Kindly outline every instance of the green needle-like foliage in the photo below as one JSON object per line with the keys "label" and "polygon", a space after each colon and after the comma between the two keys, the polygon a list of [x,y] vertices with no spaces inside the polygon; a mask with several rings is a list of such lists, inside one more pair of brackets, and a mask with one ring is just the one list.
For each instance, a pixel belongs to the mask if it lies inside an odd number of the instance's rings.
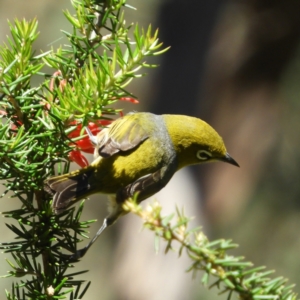
{"label": "green needle-like foliage", "polygon": [[253,263],[245,261],[244,257],[235,257],[226,253],[230,250],[238,247],[230,240],[220,240],[210,241],[199,228],[191,230],[188,229],[189,218],[177,209],[176,216],[176,221],[174,221],[175,214],[168,216],[161,216],[162,207],[156,202],[144,209],[134,201],[132,200],[124,204],[124,209],[137,215],[143,219],[145,228],[155,231],[156,243],[157,247],[161,239],[167,242],[165,251],[166,253],[170,250],[176,251],[180,256],[184,250],[191,260],[191,265],[187,271],[192,272],[195,277],[200,270],[202,274],[202,283],[210,288],[215,287],[219,290],[221,294],[228,293],[228,299],[237,299],[234,294],[238,295],[238,299],[249,300],[259,300],[263,299],[276,300],[294,300],[299,299],[296,294],[292,291],[294,285],[286,285],[287,279],[280,277],[271,279],[269,276],[275,272],[271,271],[266,271],[264,267],[253,267]]}
{"label": "green needle-like foliage", "polygon": [[[82,286],[84,279],[72,279],[86,271],[71,274],[68,270],[71,266],[65,258],[64,253],[74,252],[81,237],[87,238],[87,230],[93,221],[80,221],[83,201],[77,210],[72,208],[57,216],[52,212],[50,195],[44,192],[43,183],[46,178],[55,174],[69,172],[70,159],[84,161],[78,141],[83,139],[80,135],[81,128],[93,122],[100,126],[102,120],[109,120],[120,113],[112,105],[117,101],[134,97],[125,89],[131,80],[142,75],[139,71],[144,67],[155,67],[146,63],[147,57],[157,55],[165,51],[158,42],[157,32],[152,33],[151,26],[145,31],[137,25],[125,25],[124,12],[127,8],[124,0],[105,1],[93,0],[72,1],[76,14],[67,11],[63,14],[73,26],[73,32],[64,32],[70,41],[69,45],[37,55],[34,50],[34,41],[38,38],[37,21],[16,20],[9,24],[11,35],[6,44],[0,46],[0,177],[5,189],[2,201],[11,196],[20,200],[20,208],[12,211],[3,212],[3,215],[11,220],[7,226],[16,236],[16,242],[2,243],[0,248],[12,254],[12,260],[6,260],[11,268],[7,276],[21,277],[19,282],[14,284],[11,292],[6,293],[7,299],[65,299],[68,293],[71,299],[81,299],[90,284]],[[50,74],[43,72],[45,66],[52,69]],[[34,87],[31,82],[41,82]]]}

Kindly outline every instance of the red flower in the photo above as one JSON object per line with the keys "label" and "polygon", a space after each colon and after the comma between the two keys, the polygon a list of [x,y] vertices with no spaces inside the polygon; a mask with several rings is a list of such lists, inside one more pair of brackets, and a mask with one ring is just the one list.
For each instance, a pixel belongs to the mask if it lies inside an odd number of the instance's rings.
{"label": "red flower", "polygon": [[79,166],[83,168],[87,166],[89,164],[86,158],[82,154],[79,150],[71,150],[73,151],[69,152],[68,156],[70,160],[76,162]]}
{"label": "red flower", "polygon": [[[91,142],[89,137],[87,136],[73,143],[76,145],[76,150],[72,150],[69,154],[69,158],[70,160],[75,162],[82,167],[84,167],[88,165],[89,164],[86,158],[82,155],[81,151],[92,154],[93,152],[94,154],[94,146]],[[100,120],[95,123],[91,122],[88,123],[88,127],[93,134],[96,135],[101,131],[100,126],[106,126],[110,124],[113,120]],[[78,124],[75,130],[73,130],[68,136],[70,139],[75,138],[79,136],[82,129],[82,124]],[[69,124],[71,125],[75,125],[77,121],[74,121]]]}
{"label": "red flower", "polygon": [[[87,136],[73,143],[76,145],[76,149],[71,151],[68,156],[70,160],[75,162],[83,168],[89,164],[87,160],[81,152],[91,153],[90,154],[94,153],[94,146],[91,142],[89,137]],[[50,81],[49,87],[50,91],[54,91],[55,80],[59,80],[59,90],[63,91],[67,83],[66,79],[59,78],[63,76],[61,71],[56,71]],[[101,127],[109,125],[113,120],[101,120],[94,122],[89,122],[88,126],[91,132],[96,136],[100,131]],[[82,129],[82,124],[79,124],[75,121],[69,123],[69,125],[77,125],[76,129],[71,132],[68,136],[71,139],[75,138],[80,136],[80,133]],[[134,103],[132,104],[138,104],[139,102],[138,100],[131,97],[122,97],[118,100]],[[50,105],[46,104],[45,108],[48,110],[50,109]],[[123,112],[120,112],[120,116],[123,117]]]}
{"label": "red flower", "polygon": [[118,100],[134,103],[132,104],[139,104],[139,101],[138,100],[131,97],[122,97]]}

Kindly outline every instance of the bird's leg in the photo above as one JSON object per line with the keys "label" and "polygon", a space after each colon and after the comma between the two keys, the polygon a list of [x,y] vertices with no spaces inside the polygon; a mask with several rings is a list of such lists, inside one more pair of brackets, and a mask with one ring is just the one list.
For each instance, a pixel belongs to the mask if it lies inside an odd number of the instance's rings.
{"label": "bird's leg", "polygon": [[65,259],[72,262],[72,261],[76,261],[83,257],[89,249],[105,229],[109,226],[115,223],[116,220],[122,215],[128,213],[124,211],[122,207],[122,203],[121,199],[119,205],[117,202],[116,197],[110,196],[110,203],[111,207],[110,208],[111,212],[110,213],[104,220],[102,225],[96,234],[90,242],[84,248],[77,250],[74,254],[70,255],[65,255],[64,258]]}
{"label": "bird's leg", "polygon": [[67,260],[72,261],[76,261],[84,256],[88,250],[97,239],[100,235],[110,224],[108,223],[106,218],[105,218],[102,225],[96,234],[93,238],[88,244],[88,245],[83,248],[78,250],[73,254],[67,257]]}

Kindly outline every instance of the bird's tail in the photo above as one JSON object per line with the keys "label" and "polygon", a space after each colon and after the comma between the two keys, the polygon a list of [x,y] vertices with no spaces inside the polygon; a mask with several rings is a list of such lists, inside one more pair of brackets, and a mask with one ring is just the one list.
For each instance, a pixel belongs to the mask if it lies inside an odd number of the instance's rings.
{"label": "bird's tail", "polygon": [[73,172],[59,176],[51,177],[46,180],[44,188],[46,192],[50,193],[53,197],[53,201],[52,205],[53,209],[56,214],[62,213],[66,208],[74,202],[84,198],[93,193],[91,184],[89,179],[92,175],[94,171],[93,169],[88,167],[89,168],[84,168],[78,171]]}

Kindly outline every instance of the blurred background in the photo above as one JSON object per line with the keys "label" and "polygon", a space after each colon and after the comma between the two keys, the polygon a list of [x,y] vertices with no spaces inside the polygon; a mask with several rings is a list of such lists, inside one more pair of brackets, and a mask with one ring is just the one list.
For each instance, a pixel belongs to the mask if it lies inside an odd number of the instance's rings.
{"label": "blurred background", "polygon": [[[250,0],[246,1],[230,0],[159,0],[128,0],[129,4],[136,7],[138,11],[126,10],[127,22],[137,22],[145,27],[150,23],[160,30],[160,40],[171,49],[165,54],[157,58],[161,68],[146,71],[150,75],[136,80],[129,88],[140,100],[140,106],[127,106],[126,110],[150,111],[156,113],[171,113],[192,115],[204,119],[216,129],[224,139],[229,153],[237,160],[241,168],[219,163],[188,168],[179,172],[162,192],[155,196],[162,204],[166,214],[175,211],[175,205],[185,208],[186,215],[195,217],[191,226],[201,226],[210,239],[231,238],[241,246],[232,253],[244,256],[257,266],[264,265],[297,284],[295,291],[300,293],[300,177],[300,136],[300,48],[300,0]],[[76,270],[89,269],[87,280],[94,279],[85,299],[118,300],[201,299],[205,300],[226,299],[226,295],[218,296],[216,289],[209,290],[201,285],[200,276],[193,279],[191,273],[185,273],[190,261],[184,256],[179,259],[175,253],[164,254],[164,243],[156,255],[154,248],[154,235],[142,229],[141,220],[132,215],[128,215],[106,231],[78,265]],[[68,1],[0,0],[0,43],[5,42],[8,31],[7,19],[11,21],[16,17],[30,19],[36,17],[39,22],[40,37],[36,43],[37,52],[67,43],[60,30],[71,30],[62,13],[62,9],[72,9]],[[98,223],[92,225],[91,236],[96,232],[106,214],[106,199],[95,195],[86,204],[83,219],[98,218]],[[1,241],[12,241],[13,237],[1,221]],[[16,204],[14,199],[1,199],[1,211],[6,211]],[[4,289],[11,289],[10,279],[0,279],[0,298],[4,297]],[[9,268],[5,262],[6,254],[1,254],[0,265],[0,275],[4,275]]]}

